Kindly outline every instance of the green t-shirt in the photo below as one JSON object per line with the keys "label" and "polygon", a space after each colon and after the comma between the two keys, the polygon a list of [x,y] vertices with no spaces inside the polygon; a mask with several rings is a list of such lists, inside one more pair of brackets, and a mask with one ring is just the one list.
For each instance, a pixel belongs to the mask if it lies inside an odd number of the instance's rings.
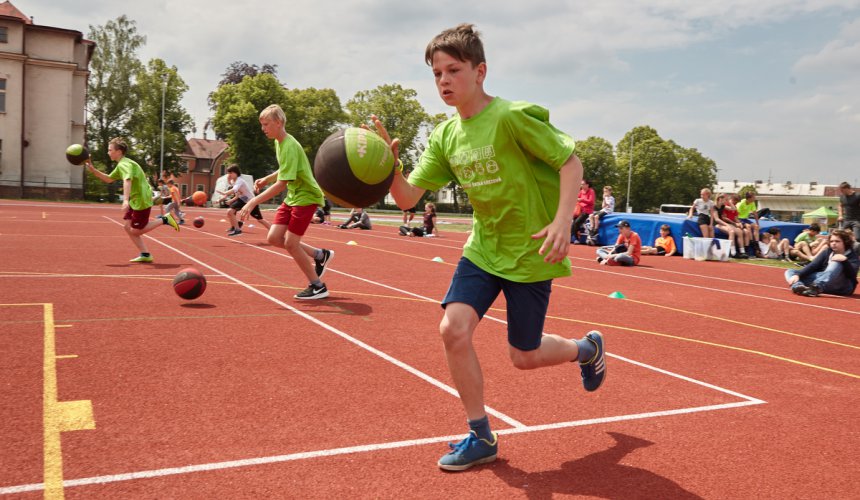
{"label": "green t-shirt", "polygon": [[114,170],[110,173],[109,178],[116,180],[122,180],[131,179],[131,188],[129,193],[124,194],[129,203],[130,208],[134,210],[144,210],[152,206],[152,190],[142,168],[135,162],[127,157],[123,157],[118,161]]}
{"label": "green t-shirt", "polygon": [[795,244],[804,241],[810,244],[816,240],[817,238],[812,236],[809,232],[802,232],[796,236],[795,241],[794,239]]}
{"label": "green t-shirt", "polygon": [[313,176],[309,161],[302,147],[294,137],[288,134],[282,142],[274,140],[276,154],[279,166],[277,181],[288,181],[288,193],[284,203],[290,206],[300,206],[317,205],[322,206],[324,202],[323,193]]}
{"label": "green t-shirt", "polygon": [[527,102],[513,102],[495,97],[480,113],[467,120],[456,116],[439,125],[433,132],[417,167],[408,178],[409,184],[434,191],[454,181],[464,188],[474,209],[473,231],[464,247],[464,256],[486,272],[516,282],[535,282],[570,275],[570,262],[567,258],[556,264],[546,263],[538,252],[543,242],[530,237],[552,222],[557,212],[560,193],[560,169],[574,152],[574,141],[549,123],[549,111]]}
{"label": "green t-shirt", "polygon": [[757,202],[749,202],[745,199],[740,201],[736,206],[738,213],[739,218],[747,219],[753,211],[757,210]]}

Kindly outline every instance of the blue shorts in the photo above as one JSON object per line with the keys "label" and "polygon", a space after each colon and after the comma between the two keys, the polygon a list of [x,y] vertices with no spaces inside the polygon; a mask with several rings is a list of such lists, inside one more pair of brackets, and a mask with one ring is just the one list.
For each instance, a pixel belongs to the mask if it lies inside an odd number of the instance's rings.
{"label": "blue shorts", "polygon": [[504,292],[507,304],[508,342],[513,347],[522,351],[531,351],[540,348],[551,289],[552,280],[529,283],[520,283],[507,280],[486,272],[464,257],[461,257],[446,295],[442,303],[443,308],[454,302],[464,303],[472,307],[481,319],[501,292]]}

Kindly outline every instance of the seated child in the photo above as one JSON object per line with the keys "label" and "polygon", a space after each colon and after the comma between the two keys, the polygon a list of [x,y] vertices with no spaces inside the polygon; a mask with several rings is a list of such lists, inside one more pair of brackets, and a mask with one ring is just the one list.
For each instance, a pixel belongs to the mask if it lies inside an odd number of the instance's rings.
{"label": "seated child", "polygon": [[643,246],[641,252],[644,255],[655,255],[666,256],[668,257],[674,255],[677,251],[675,243],[671,233],[671,229],[667,224],[663,224],[660,229],[661,235],[655,240],[655,244],[653,247],[649,246]]}
{"label": "seated child", "polygon": [[782,232],[777,228],[771,228],[761,234],[761,240],[759,244],[761,252],[763,258],[770,259],[778,259],[787,260],[791,252],[791,248],[787,238],[780,238]]}
{"label": "seated child", "polygon": [[413,237],[438,237],[438,231],[436,225],[436,212],[435,203],[425,203],[425,211],[423,217],[423,226],[413,228],[407,225],[400,226],[399,230],[401,235]]}

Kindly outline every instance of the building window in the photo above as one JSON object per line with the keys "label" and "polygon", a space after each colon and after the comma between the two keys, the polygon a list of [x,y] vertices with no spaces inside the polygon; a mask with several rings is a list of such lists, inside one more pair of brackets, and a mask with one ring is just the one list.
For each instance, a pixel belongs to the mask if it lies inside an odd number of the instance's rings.
{"label": "building window", "polygon": [[4,113],[5,111],[6,88],[6,79],[0,78],[0,113]]}
{"label": "building window", "polygon": [[183,198],[187,197],[188,193],[188,185],[186,184],[181,184],[181,197]]}
{"label": "building window", "polygon": [[0,26],[0,43],[8,43],[8,28],[4,26]]}
{"label": "building window", "polygon": [[198,184],[196,187],[196,191],[205,191],[204,185],[202,184]]}

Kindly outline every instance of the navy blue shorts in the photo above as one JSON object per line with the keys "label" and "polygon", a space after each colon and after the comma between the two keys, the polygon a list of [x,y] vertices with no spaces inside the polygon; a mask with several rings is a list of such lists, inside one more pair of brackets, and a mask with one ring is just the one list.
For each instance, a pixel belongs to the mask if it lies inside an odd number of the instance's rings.
{"label": "navy blue shorts", "polygon": [[464,303],[472,307],[481,319],[501,292],[504,292],[507,304],[508,344],[522,351],[531,351],[539,348],[550,297],[552,280],[529,283],[520,283],[507,280],[486,272],[464,257],[461,257],[448,290],[442,304],[443,308],[454,302]]}

